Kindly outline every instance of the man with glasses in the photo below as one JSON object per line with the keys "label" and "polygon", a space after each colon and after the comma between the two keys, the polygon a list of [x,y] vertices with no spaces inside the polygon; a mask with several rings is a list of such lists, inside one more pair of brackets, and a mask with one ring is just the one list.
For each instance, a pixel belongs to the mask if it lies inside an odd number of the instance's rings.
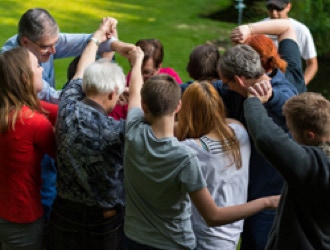
{"label": "man with glasses", "polygon": [[[0,51],[3,52],[19,46],[28,48],[38,59],[40,64],[43,68],[43,90],[37,94],[40,99],[53,103],[58,103],[59,94],[61,92],[55,89],[55,83],[54,60],[56,59],[79,56],[91,38],[93,34],[74,34],[60,33],[59,28],[57,23],[47,10],[39,8],[34,8],[26,11],[21,17],[18,26],[18,34],[8,39]],[[109,52],[109,40],[99,46],[98,53]]]}
{"label": "man with glasses", "polygon": [[[310,31],[307,26],[300,22],[292,18],[289,18],[288,14],[290,11],[292,6],[290,0],[267,0],[266,5],[268,12],[269,18],[265,19],[290,19],[291,22],[296,33],[297,38],[297,42],[300,50],[301,56],[305,61],[305,70],[304,75],[305,83],[307,86],[314,77],[318,70],[317,52],[314,43],[313,38]],[[272,38],[277,45],[276,37],[274,38]]]}

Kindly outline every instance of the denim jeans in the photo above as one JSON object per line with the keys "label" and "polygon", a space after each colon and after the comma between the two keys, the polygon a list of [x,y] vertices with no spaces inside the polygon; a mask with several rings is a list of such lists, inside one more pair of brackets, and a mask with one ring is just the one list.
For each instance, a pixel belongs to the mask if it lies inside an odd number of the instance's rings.
{"label": "denim jeans", "polygon": [[94,207],[88,207],[83,204],[73,203],[57,198],[54,202],[47,231],[47,250],[87,250],[91,249],[106,250],[110,250],[123,249],[123,245],[124,235],[123,231],[124,215],[124,209],[116,209],[117,214],[108,218],[104,218],[103,209]]}
{"label": "denim jeans", "polygon": [[31,223],[14,223],[0,218],[0,241],[2,246],[2,250],[41,250],[42,246],[43,229],[44,223],[44,219],[43,217]]}
{"label": "denim jeans", "polygon": [[57,193],[56,186],[57,169],[53,158],[46,154],[43,158],[41,164],[42,183],[41,192],[42,201],[41,201],[44,209],[44,213],[45,221],[48,222],[52,206],[53,203]]}
{"label": "denim jeans", "polygon": [[244,226],[242,236],[241,246],[240,250],[251,250],[249,249],[258,250],[264,250],[267,242],[269,233],[273,223],[276,211],[274,210],[264,210],[255,215],[248,218],[244,220]]}
{"label": "denim jeans", "polygon": [[49,220],[50,212],[52,208],[53,203],[56,196],[56,184],[57,170],[54,159],[52,158],[48,155],[44,155],[44,156],[41,162],[41,176],[42,180],[41,191],[41,203],[44,209],[45,215],[45,219],[46,223]]}

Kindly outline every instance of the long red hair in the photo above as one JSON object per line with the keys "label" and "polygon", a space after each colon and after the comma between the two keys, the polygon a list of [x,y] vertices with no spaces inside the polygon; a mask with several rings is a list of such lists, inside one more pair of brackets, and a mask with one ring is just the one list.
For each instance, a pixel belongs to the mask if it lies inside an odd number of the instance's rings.
{"label": "long red hair", "polygon": [[285,60],[281,59],[280,55],[279,55],[276,47],[272,39],[264,35],[258,34],[254,34],[256,35],[251,35],[246,41],[245,43],[250,46],[258,52],[261,58],[261,61],[262,65],[266,72],[272,71],[273,69],[278,68],[283,72],[285,72],[286,71],[287,63]]}

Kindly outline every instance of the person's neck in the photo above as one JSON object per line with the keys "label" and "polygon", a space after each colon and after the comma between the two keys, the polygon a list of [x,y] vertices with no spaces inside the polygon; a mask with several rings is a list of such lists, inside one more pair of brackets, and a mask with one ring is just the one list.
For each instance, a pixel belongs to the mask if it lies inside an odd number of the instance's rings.
{"label": "person's neck", "polygon": [[94,95],[96,96],[86,96],[86,98],[91,100],[95,102],[101,106],[104,110],[106,112],[108,112],[107,108],[108,110],[108,108],[106,104],[107,102],[107,97],[102,95],[98,96]]}
{"label": "person's neck", "polygon": [[169,137],[173,137],[174,135],[174,116],[170,115],[165,115],[167,116],[158,117],[154,117],[150,120],[151,128],[155,136],[159,139]]}

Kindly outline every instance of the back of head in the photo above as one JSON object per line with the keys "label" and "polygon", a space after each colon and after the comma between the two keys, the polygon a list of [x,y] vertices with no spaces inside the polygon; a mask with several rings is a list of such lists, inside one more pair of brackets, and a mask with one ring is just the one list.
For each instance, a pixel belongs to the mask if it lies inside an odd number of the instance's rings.
{"label": "back of head", "polygon": [[225,52],[221,57],[219,64],[219,69],[222,75],[223,76],[228,79],[233,79],[235,75],[238,76],[243,76],[248,79],[257,79],[264,74],[264,70],[261,64],[260,56],[251,46],[243,44],[238,44],[226,50]]}
{"label": "back of head", "polygon": [[14,128],[15,118],[23,105],[29,106],[32,110],[40,110],[40,105],[34,87],[34,75],[31,68],[29,51],[25,48],[21,47],[17,47],[0,54],[0,115],[0,128],[1,132],[7,131],[8,125],[8,115],[10,111],[14,111],[13,126]]}
{"label": "back of head", "polygon": [[286,118],[286,119],[290,121],[295,131],[300,134],[307,130],[310,130],[317,134],[321,136],[330,135],[330,102],[324,97],[320,94],[311,92],[306,92],[300,94],[296,96],[291,97],[283,106],[283,112]]}
{"label": "back of head", "polygon": [[276,47],[273,41],[268,37],[264,35],[258,34],[254,34],[256,35],[252,35],[246,40],[245,44],[249,45],[260,54],[261,60],[262,65],[266,72],[272,71],[273,69],[278,68],[283,72],[285,72],[287,66],[287,62],[285,60],[281,59]]}
{"label": "back of head", "polygon": [[179,140],[183,140],[187,138],[198,138],[209,133],[209,132],[217,127],[224,126],[225,122],[226,115],[225,111],[225,107],[222,100],[220,96],[213,86],[211,85],[209,81],[196,81],[190,85],[185,91],[182,96],[182,107],[178,115],[178,125],[177,136]]}
{"label": "back of head", "polygon": [[82,86],[83,90],[86,94],[86,96],[93,96],[101,94],[106,94],[111,93],[117,91],[118,96],[123,93],[125,86],[125,76],[122,68],[118,64],[114,63],[109,59],[104,58],[97,61],[88,66],[85,70],[83,76],[83,81]]}
{"label": "back of head", "polygon": [[150,77],[144,84],[141,90],[141,94],[142,102],[147,106],[148,110],[152,116],[156,117],[160,117],[172,114],[175,110],[181,98],[181,89],[179,85],[174,78],[166,74],[160,74]]}
{"label": "back of head", "polygon": [[25,36],[31,40],[35,42],[39,40],[43,36],[55,36],[58,34],[59,30],[58,26],[54,18],[50,14],[47,10],[39,8],[35,8],[27,10],[21,17],[18,26],[18,33],[20,37]]}
{"label": "back of head", "polygon": [[182,107],[178,115],[178,124],[176,130],[176,135],[180,141],[189,138],[199,138],[212,132],[215,136],[216,135],[222,146],[223,151],[232,156],[232,158],[235,163],[237,168],[241,168],[240,145],[237,139],[227,124],[225,106],[219,94],[209,81],[197,81],[191,84],[190,84],[183,94],[182,99]]}
{"label": "back of head", "polygon": [[189,61],[187,67],[187,71],[192,79],[197,80],[207,80],[218,79],[220,78],[217,67],[219,61],[220,55],[219,51],[217,47],[213,45],[198,45],[190,54]]}
{"label": "back of head", "polygon": [[143,66],[147,60],[148,61],[151,57],[153,59],[154,65],[155,68],[159,68],[162,62],[163,62],[164,54],[163,46],[159,40],[155,39],[141,39],[136,42],[136,46],[139,46],[142,50],[144,53]]}

